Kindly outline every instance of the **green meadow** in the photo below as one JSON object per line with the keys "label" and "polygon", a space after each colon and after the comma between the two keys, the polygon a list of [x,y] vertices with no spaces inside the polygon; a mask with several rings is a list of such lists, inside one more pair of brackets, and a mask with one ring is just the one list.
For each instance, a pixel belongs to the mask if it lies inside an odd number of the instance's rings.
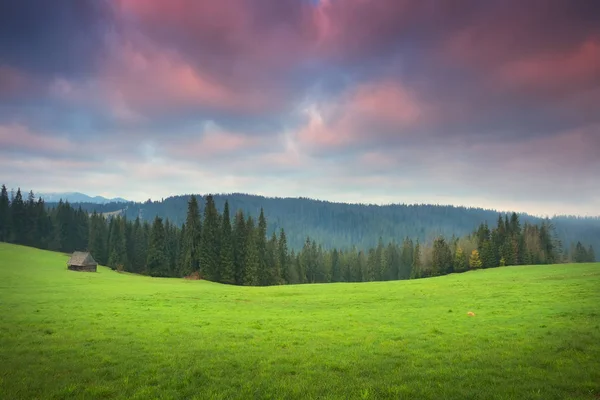
{"label": "green meadow", "polygon": [[301,285],[270,287],[238,287],[184,279],[154,278],[119,273],[100,266],[96,274],[66,270],[67,255],[0,243],[0,399],[12,399],[437,399],[600,399],[600,264],[506,267],[411,281]]}

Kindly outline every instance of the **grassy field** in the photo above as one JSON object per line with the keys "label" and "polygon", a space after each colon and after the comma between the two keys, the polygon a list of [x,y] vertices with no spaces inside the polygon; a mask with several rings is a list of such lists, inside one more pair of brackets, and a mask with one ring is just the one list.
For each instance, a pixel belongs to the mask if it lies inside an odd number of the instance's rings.
{"label": "grassy field", "polygon": [[69,398],[176,399],[238,398],[307,399],[316,398],[349,399],[600,399],[600,264],[509,267],[421,280],[377,283],[308,285],[260,288],[226,286],[207,282],[133,276],[102,268],[96,273],[66,271],[66,255],[0,243],[0,399]]}

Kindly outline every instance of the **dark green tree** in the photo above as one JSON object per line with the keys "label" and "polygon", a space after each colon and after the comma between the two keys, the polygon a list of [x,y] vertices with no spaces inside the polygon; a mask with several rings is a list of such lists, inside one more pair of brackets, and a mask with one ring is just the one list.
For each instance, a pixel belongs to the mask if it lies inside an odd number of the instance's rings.
{"label": "dark green tree", "polygon": [[243,281],[244,285],[254,286],[259,284],[258,270],[259,266],[259,257],[256,237],[258,232],[254,225],[254,220],[249,216],[246,222],[246,233],[245,260],[243,272]]}
{"label": "dark green tree", "polygon": [[114,220],[111,229],[108,250],[109,257],[108,262],[108,266],[114,270],[125,270],[128,266],[126,242],[125,229],[125,220],[119,216],[117,217],[113,217]]}
{"label": "dark green tree", "polygon": [[150,276],[161,277],[169,276],[169,262],[166,243],[165,231],[162,218],[158,217],[155,217],[150,233],[146,263],[147,271]]}
{"label": "dark green tree", "polygon": [[289,256],[288,252],[287,239],[283,227],[280,231],[280,234],[278,244],[278,253],[279,263],[281,270],[282,279],[284,283],[290,283],[292,270],[290,267]]}
{"label": "dark green tree", "polygon": [[233,243],[232,230],[228,202],[225,201],[222,223],[220,249],[220,281],[223,283],[231,284],[235,283],[235,269],[234,260]]}
{"label": "dark green tree", "polygon": [[246,260],[247,233],[245,217],[243,211],[239,210],[235,215],[233,229],[233,250],[234,272],[234,280],[237,285],[244,285],[244,271]]}
{"label": "dark green tree", "polygon": [[212,195],[206,195],[206,203],[204,211],[204,222],[202,227],[200,255],[201,271],[202,277],[208,280],[215,281],[219,281],[220,250],[219,246],[220,242],[220,234],[221,228],[219,222],[219,215],[215,205],[214,200]]}
{"label": "dark green tree", "polygon": [[261,207],[256,235],[256,243],[258,254],[258,273],[259,285],[265,286],[271,284],[271,275],[267,261],[267,241],[266,237],[267,233],[267,226],[266,219],[264,215],[264,211]]}
{"label": "dark green tree", "polygon": [[182,249],[182,264],[180,269],[180,273],[182,276],[186,276],[194,272],[200,272],[201,236],[202,227],[198,205],[196,197],[192,195],[189,200],[185,225],[185,231],[183,236]]}
{"label": "dark green tree", "polygon": [[6,187],[3,183],[1,190],[0,197],[0,241],[4,242],[8,242],[10,237],[10,201],[8,196],[8,192]]}

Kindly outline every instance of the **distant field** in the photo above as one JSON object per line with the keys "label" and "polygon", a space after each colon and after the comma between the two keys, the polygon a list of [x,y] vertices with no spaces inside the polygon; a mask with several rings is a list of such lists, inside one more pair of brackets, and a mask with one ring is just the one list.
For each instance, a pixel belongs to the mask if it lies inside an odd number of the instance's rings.
{"label": "distant field", "polygon": [[66,255],[0,243],[0,399],[50,398],[195,399],[317,399],[600,399],[600,264],[508,267],[421,280],[377,283],[305,285],[259,288],[226,286],[207,282],[135,276],[100,268],[97,274],[66,271]]}

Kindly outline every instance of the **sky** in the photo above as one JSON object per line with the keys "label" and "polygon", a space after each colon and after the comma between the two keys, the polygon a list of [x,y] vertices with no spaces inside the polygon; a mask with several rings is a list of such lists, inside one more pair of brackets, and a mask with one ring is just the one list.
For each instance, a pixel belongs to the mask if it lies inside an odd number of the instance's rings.
{"label": "sky", "polygon": [[248,193],[282,197],[309,197],[340,202],[449,204],[528,212],[537,215],[600,215],[600,4],[595,0],[454,0],[231,0],[209,1],[185,0],[156,1],[136,0],[21,0],[0,2],[0,154],[1,184],[41,192],[73,191],[141,201],[188,193]]}

